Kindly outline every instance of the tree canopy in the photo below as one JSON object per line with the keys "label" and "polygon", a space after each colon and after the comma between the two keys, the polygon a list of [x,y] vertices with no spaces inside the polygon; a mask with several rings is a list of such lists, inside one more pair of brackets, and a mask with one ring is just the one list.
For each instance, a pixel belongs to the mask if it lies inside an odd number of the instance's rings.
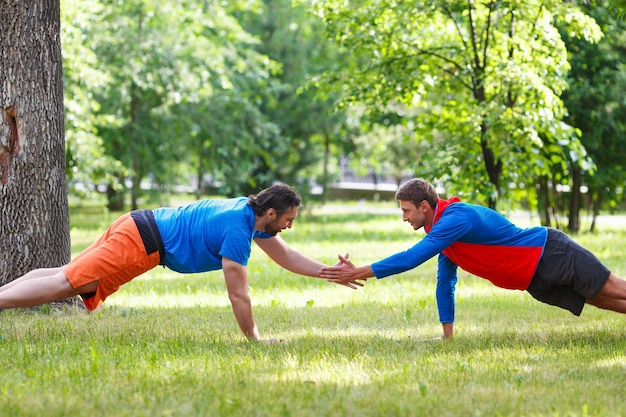
{"label": "tree canopy", "polygon": [[[533,205],[552,204],[535,195],[538,184],[576,186],[576,176],[594,191],[621,177],[618,161],[603,159],[607,137],[620,135],[618,116],[608,117],[598,107],[596,120],[603,120],[604,134],[592,133],[579,111],[592,104],[588,99],[609,87],[623,78],[624,68],[618,64],[623,40],[609,32],[619,30],[621,0],[596,3],[526,0],[476,2],[455,0],[403,2],[394,0],[322,1],[261,0],[224,2],[189,0],[168,4],[144,0],[62,2],[62,19],[68,141],[68,173],[74,185],[93,184],[107,185],[112,203],[125,189],[131,190],[133,208],[145,187],[165,191],[180,184],[193,186],[199,195],[209,187],[226,195],[247,194],[279,180],[305,188],[332,180],[342,157],[362,172],[384,173],[399,179],[409,173],[434,180],[470,200],[494,207],[524,198]],[[594,54],[593,65],[584,64]],[[621,198],[617,189],[612,202]],[[593,88],[583,81],[595,80]],[[614,47],[603,47],[609,39]]]}
{"label": "tree canopy", "polygon": [[[589,42],[597,42],[603,34],[595,21],[574,5],[558,1],[469,2],[465,1],[405,2],[383,0],[354,2],[336,1],[315,2],[317,13],[325,20],[330,35],[344,47],[358,54],[357,67],[344,70],[339,80],[344,87],[346,100],[366,103],[374,108],[398,102],[409,108],[418,109],[413,120],[418,136],[432,140],[434,146],[430,158],[447,158],[458,163],[437,164],[436,171],[422,173],[442,180],[455,179],[455,188],[465,191],[472,200],[483,201],[494,208],[499,197],[507,196],[510,184],[524,184],[573,154],[585,169],[590,167],[576,129],[564,122],[566,111],[560,97],[567,85],[566,76],[569,66],[566,49],[557,27],[558,22],[565,25],[570,33]],[[436,141],[435,131],[441,135]]]}

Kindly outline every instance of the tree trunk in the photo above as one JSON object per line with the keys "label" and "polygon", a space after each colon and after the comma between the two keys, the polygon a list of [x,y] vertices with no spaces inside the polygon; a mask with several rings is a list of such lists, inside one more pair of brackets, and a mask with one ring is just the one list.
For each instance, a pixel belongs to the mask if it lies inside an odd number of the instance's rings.
{"label": "tree trunk", "polygon": [[4,284],[35,268],[61,266],[68,262],[71,255],[69,217],[66,186],[62,68],[60,37],[60,0],[42,0],[38,1],[0,1],[0,284]]}
{"label": "tree trunk", "polygon": [[141,167],[141,162],[139,153],[136,149],[133,153],[133,172],[131,176],[132,185],[131,188],[131,210],[137,210],[139,207],[138,203],[140,191],[141,173],[140,175]]}
{"label": "tree trunk", "polygon": [[329,180],[329,175],[330,149],[331,139],[329,133],[325,132],[324,139],[324,153],[323,162],[322,187],[322,196],[321,200],[322,204],[325,204],[327,200],[328,192],[327,192]]}
{"label": "tree trunk", "polygon": [[552,225],[552,219],[550,207],[551,207],[550,200],[550,195],[548,181],[545,176],[537,179],[536,184],[536,190],[538,201],[538,212],[541,223],[542,226],[551,227]]}
{"label": "tree trunk", "polygon": [[599,217],[600,210],[602,206],[603,200],[603,196],[602,192],[597,192],[599,193],[593,193],[591,194],[595,196],[592,201],[592,221],[589,230],[591,232],[595,232],[596,222],[598,215]]}
{"label": "tree trunk", "polygon": [[573,232],[578,232],[580,228],[580,210],[581,192],[580,190],[582,181],[580,168],[576,167],[572,167],[572,187],[569,200],[568,231]]}
{"label": "tree trunk", "polygon": [[[106,194],[107,192],[107,209],[111,211],[123,211],[124,207],[125,194],[123,190],[121,191],[117,189],[115,184],[107,184]],[[123,179],[119,180],[123,182]]]}

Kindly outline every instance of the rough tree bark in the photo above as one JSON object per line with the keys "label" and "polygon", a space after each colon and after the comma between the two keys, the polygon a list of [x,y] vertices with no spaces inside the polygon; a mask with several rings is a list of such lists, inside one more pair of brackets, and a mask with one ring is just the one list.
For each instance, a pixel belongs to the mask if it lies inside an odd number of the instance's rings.
{"label": "rough tree bark", "polygon": [[60,0],[0,0],[0,284],[4,284],[35,268],[59,266],[68,262],[71,256],[69,218],[65,171],[64,117],[60,32]]}

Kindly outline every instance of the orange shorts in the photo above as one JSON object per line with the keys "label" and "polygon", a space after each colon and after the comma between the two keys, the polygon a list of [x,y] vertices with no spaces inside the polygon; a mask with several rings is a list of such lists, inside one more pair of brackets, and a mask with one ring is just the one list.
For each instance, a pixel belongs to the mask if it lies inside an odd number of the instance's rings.
{"label": "orange shorts", "polygon": [[148,255],[135,222],[128,213],[116,220],[100,238],[82,252],[65,267],[64,271],[71,285],[76,288],[99,279],[96,294],[83,295],[83,300],[87,310],[92,311],[99,307],[107,297],[118,290],[120,286],[158,265],[160,260],[160,255],[158,251]]}

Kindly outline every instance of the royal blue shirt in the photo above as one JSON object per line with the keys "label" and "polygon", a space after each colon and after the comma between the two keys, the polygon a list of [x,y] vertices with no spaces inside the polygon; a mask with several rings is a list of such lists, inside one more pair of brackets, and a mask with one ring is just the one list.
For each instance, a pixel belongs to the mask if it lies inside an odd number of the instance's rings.
{"label": "royal blue shirt", "polygon": [[232,199],[218,200],[204,200],[176,208],[165,207],[153,210],[155,221],[162,238],[165,253],[164,265],[175,271],[183,273],[195,273],[222,269],[222,257],[228,258],[246,267],[251,253],[251,242],[256,238],[270,238],[269,234],[259,231],[254,231],[255,215],[253,209],[247,203],[249,198],[241,197]]}

